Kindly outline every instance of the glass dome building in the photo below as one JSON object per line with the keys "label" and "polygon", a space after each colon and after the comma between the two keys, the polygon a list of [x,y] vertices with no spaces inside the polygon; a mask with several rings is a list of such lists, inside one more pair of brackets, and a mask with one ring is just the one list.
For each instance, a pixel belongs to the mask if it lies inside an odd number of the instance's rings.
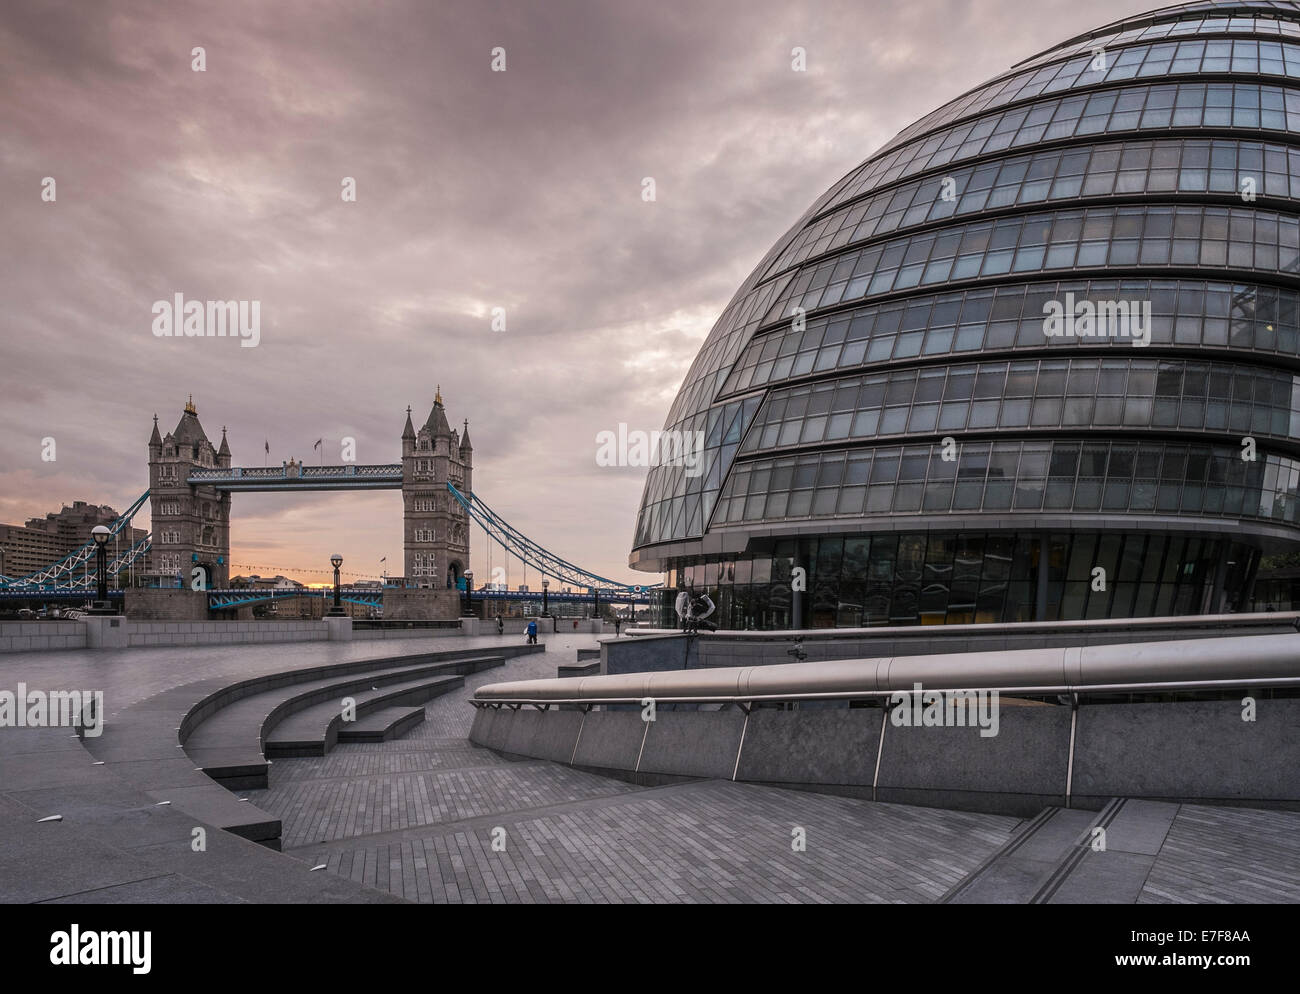
{"label": "glass dome building", "polygon": [[1136,617],[1251,610],[1262,559],[1300,550],[1300,5],[1285,2],[1190,3],[1132,17],[1066,41],[970,91],[913,124],[823,194],[762,259],[712,328],[669,411],[664,428],[703,442],[703,460],[673,460],[648,472],[629,565],[667,574],[660,621],[670,625],[676,589],[707,590],[717,604],[720,627],[760,629]]}

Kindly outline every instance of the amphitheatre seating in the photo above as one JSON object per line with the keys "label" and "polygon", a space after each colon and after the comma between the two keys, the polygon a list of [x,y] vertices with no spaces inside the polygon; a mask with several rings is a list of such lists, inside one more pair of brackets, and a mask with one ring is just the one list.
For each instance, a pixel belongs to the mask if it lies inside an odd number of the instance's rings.
{"label": "amphitheatre seating", "polygon": [[290,673],[259,678],[223,689],[190,712],[205,715],[192,724],[189,715],[181,730],[185,752],[208,777],[230,790],[267,788],[268,762],[264,751],[272,734],[286,719],[308,709],[313,709],[303,722],[291,726],[280,740],[279,756],[324,755],[337,739],[337,725],[333,724],[333,738],[329,738],[332,717],[337,715],[342,698],[368,694],[373,689],[401,685],[402,692],[384,704],[409,703],[422,694],[425,701],[453,688],[445,682],[450,675],[456,687],[463,683],[463,674],[502,665],[505,658],[497,655],[431,661],[421,656],[417,665],[384,660]]}
{"label": "amphitheatre seating", "polygon": [[432,674],[392,684],[377,683],[372,686],[370,677],[363,684],[364,689],[336,690],[327,699],[298,711],[278,723],[265,737],[264,752],[266,758],[317,757],[326,755],[339,739],[341,730],[352,727],[353,722],[344,722],[341,707],[344,695],[354,701],[356,719],[361,719],[383,709],[400,705],[420,704],[463,686],[463,676],[446,676],[439,666]]}
{"label": "amphitheatre seating", "polygon": [[[506,646],[493,649],[492,657],[466,649],[349,662],[270,674],[232,683],[228,677],[216,677],[176,687],[126,707],[109,721],[104,736],[83,739],[84,748],[142,796],[195,820],[279,851],[281,822],[230,791],[266,785],[267,763],[262,751],[268,732],[299,711],[326,702],[333,708],[346,686],[376,708],[367,714],[361,734],[397,735],[421,719],[408,710],[399,716],[387,714],[395,703],[371,688],[397,689],[400,685],[420,684],[427,699],[463,683],[463,675],[502,664],[505,658],[544,650],[543,646]],[[205,774],[207,768],[227,774],[219,781]]]}
{"label": "amphitheatre seating", "polygon": [[383,708],[363,718],[359,717],[355,722],[345,724],[339,731],[339,741],[355,743],[362,742],[383,742],[401,735],[425,720],[425,712],[423,706],[409,707],[397,706]]}
{"label": "amphitheatre seating", "polygon": [[159,803],[168,802],[200,821],[278,850],[281,822],[240,799],[205,776],[177,743],[176,719],[207,694],[218,692],[225,680],[217,678],[174,688],[127,708],[112,721],[111,730],[99,738],[84,738],[83,743],[94,758],[112,766],[112,771]]}

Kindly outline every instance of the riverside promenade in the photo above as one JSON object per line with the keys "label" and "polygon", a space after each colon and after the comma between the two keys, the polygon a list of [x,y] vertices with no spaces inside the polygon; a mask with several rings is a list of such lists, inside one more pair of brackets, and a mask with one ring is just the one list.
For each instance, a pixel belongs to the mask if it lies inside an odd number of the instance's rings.
{"label": "riverside promenade", "polygon": [[[895,804],[722,779],[635,784],[552,761],[505,756],[469,743],[472,692],[484,684],[549,677],[598,643],[591,635],[543,633],[541,651],[523,652],[521,636],[467,636],[387,641],[18,653],[0,655],[0,686],[104,692],[104,733],[83,739],[67,728],[0,728],[0,900],[8,902],[420,902],[424,903],[643,902],[1300,902],[1300,813],[1129,800],[1108,815],[1109,858],[1067,872],[1048,893],[1031,884],[1074,858],[1079,835],[1100,813],[1063,810],[1039,819]],[[326,719],[342,686],[370,713],[346,739]],[[269,734],[260,731],[275,708],[292,699],[298,710]],[[197,718],[184,716],[206,698],[218,703]],[[434,695],[422,704],[404,703],[412,693]]]}

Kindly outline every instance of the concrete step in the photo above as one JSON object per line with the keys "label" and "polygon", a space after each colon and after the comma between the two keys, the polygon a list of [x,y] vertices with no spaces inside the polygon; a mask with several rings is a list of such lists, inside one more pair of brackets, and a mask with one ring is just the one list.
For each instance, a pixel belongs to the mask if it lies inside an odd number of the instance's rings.
{"label": "concrete step", "polygon": [[452,658],[418,664],[381,667],[358,673],[321,676],[303,680],[284,679],[276,685],[249,693],[209,713],[197,726],[191,726],[183,744],[186,753],[205,774],[229,790],[260,789],[267,787],[267,759],[263,746],[274,729],[293,714],[319,704],[333,704],[343,697],[413,680],[471,673],[504,664],[503,655]]}
{"label": "concrete step", "polygon": [[356,721],[348,724],[339,730],[339,742],[382,742],[398,737],[425,720],[424,706],[410,707],[397,706],[384,708]]}
{"label": "concrete step", "polygon": [[[268,759],[303,757],[318,757],[326,755],[341,738],[341,732],[352,727],[352,723],[344,721],[342,715],[342,697],[336,696],[297,712],[281,722],[266,735],[263,752]],[[357,720],[380,710],[400,705],[419,705],[463,686],[464,676],[434,675],[387,685],[374,685],[370,689],[349,691],[345,696],[353,699]],[[365,738],[352,741],[383,741],[383,738]]]}

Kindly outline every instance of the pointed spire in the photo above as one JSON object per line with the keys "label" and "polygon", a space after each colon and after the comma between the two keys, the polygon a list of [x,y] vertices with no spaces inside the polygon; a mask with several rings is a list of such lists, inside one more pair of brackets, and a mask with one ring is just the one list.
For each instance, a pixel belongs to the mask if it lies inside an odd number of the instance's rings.
{"label": "pointed spire", "polygon": [[460,444],[461,451],[472,450],[468,428],[468,422],[465,418],[463,432]]}
{"label": "pointed spire", "polygon": [[226,436],[227,431],[226,426],[222,425],[222,439],[220,447],[218,451],[218,456],[229,456],[231,455]]}
{"label": "pointed spire", "polygon": [[411,408],[408,404],[406,411],[406,419],[404,428],[402,434],[402,439],[415,439],[415,433],[411,418]]}
{"label": "pointed spire", "polygon": [[156,413],[153,416],[153,428],[151,437],[149,443],[150,446],[161,446],[162,442],[158,427],[158,417]]}
{"label": "pointed spire", "polygon": [[192,395],[191,393],[185,407],[185,413],[193,415],[198,415],[192,399]]}
{"label": "pointed spire", "polygon": [[435,398],[434,405],[424,426],[435,437],[449,436],[453,434],[446,417],[439,386]]}

